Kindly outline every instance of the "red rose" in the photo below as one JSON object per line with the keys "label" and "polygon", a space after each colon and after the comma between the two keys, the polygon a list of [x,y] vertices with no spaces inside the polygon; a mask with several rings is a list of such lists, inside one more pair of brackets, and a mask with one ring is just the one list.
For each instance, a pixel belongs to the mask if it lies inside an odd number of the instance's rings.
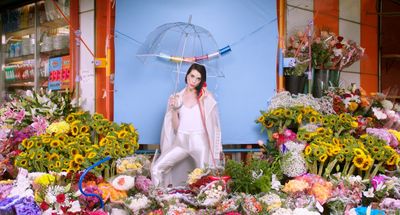
{"label": "red rose", "polygon": [[344,38],[342,36],[338,36],[337,39],[340,43]]}
{"label": "red rose", "polygon": [[56,197],[56,201],[61,204],[62,203],[64,203],[65,199],[65,194],[58,194]]}
{"label": "red rose", "polygon": [[336,43],[335,46],[337,49],[340,49],[344,46],[340,43]]}
{"label": "red rose", "polygon": [[48,209],[49,207],[49,205],[45,202],[44,201],[40,204],[40,208],[44,211]]}

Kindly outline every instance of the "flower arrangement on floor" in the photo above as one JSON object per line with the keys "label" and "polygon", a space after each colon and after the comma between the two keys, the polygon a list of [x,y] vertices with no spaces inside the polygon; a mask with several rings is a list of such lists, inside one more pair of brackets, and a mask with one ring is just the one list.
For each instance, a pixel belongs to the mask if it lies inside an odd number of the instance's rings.
{"label": "flower arrangement on floor", "polygon": [[104,173],[106,177],[115,174],[115,160],[133,154],[138,147],[138,134],[134,127],[130,124],[123,124],[119,125],[109,121],[99,114],[92,115],[87,112],[77,112],[69,114],[64,121],[56,122],[50,125],[47,129],[47,133],[32,137],[23,141],[20,146],[21,152],[15,161],[16,165],[27,169],[31,172],[35,171],[44,172],[77,172],[87,168],[100,159],[109,156],[114,159],[111,163],[98,166],[94,171],[98,173]]}

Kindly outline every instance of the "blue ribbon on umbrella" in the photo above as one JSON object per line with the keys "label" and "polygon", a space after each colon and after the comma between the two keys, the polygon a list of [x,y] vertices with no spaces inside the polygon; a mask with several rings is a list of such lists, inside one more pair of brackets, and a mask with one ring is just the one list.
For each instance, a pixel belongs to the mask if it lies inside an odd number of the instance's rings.
{"label": "blue ribbon on umbrella", "polygon": [[82,184],[85,176],[88,172],[97,166],[111,159],[111,158],[112,157],[108,156],[97,162],[85,170],[83,174],[80,177],[78,185],[79,187],[80,192],[85,196],[90,197],[95,197],[99,199],[100,203],[100,206],[103,210],[104,206],[104,203],[102,197],[100,195],[92,193],[88,193],[84,192],[83,187],[82,189]]}

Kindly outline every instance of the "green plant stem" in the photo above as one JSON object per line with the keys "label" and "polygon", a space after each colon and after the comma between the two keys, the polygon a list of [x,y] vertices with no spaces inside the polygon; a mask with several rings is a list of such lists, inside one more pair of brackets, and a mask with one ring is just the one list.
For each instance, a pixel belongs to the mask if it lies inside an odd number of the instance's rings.
{"label": "green plant stem", "polygon": [[330,174],[332,170],[335,166],[337,162],[337,159],[332,160],[334,161],[330,161],[325,170],[324,177],[327,178],[328,178],[328,177]]}
{"label": "green plant stem", "polygon": [[316,160],[314,160],[312,167],[312,172],[313,174],[317,174],[318,165]]}
{"label": "green plant stem", "polygon": [[378,172],[380,167],[382,166],[383,162],[383,161],[379,163],[378,163],[372,173],[370,178],[371,178],[375,177]]}
{"label": "green plant stem", "polygon": [[324,168],[324,162],[321,162],[319,166],[318,175],[321,176]]}
{"label": "green plant stem", "polygon": [[354,172],[356,168],[357,167],[353,164],[352,164],[347,174],[347,176],[351,176]]}
{"label": "green plant stem", "polygon": [[345,160],[347,161],[346,162],[344,166],[343,171],[342,170],[343,175],[347,175],[348,170],[350,165],[350,161]]}

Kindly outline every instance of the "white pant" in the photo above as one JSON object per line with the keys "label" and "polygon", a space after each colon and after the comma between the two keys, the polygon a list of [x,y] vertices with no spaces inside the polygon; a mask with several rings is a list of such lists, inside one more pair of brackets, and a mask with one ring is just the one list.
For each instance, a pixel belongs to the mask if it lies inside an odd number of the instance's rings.
{"label": "white pant", "polygon": [[[152,179],[155,186],[163,185],[166,186],[173,182],[178,183],[173,179],[179,177],[174,174],[183,174],[186,178],[189,172],[183,172],[175,173],[173,174],[170,182],[169,179],[165,179],[165,175],[169,173],[177,164],[187,158],[191,157],[195,162],[195,168],[203,168],[205,164],[209,164],[210,152],[206,134],[204,133],[184,133],[177,131],[176,138],[175,142],[169,150],[161,153],[161,155],[154,164],[151,171],[152,175]],[[192,169],[188,171],[192,171]]]}

